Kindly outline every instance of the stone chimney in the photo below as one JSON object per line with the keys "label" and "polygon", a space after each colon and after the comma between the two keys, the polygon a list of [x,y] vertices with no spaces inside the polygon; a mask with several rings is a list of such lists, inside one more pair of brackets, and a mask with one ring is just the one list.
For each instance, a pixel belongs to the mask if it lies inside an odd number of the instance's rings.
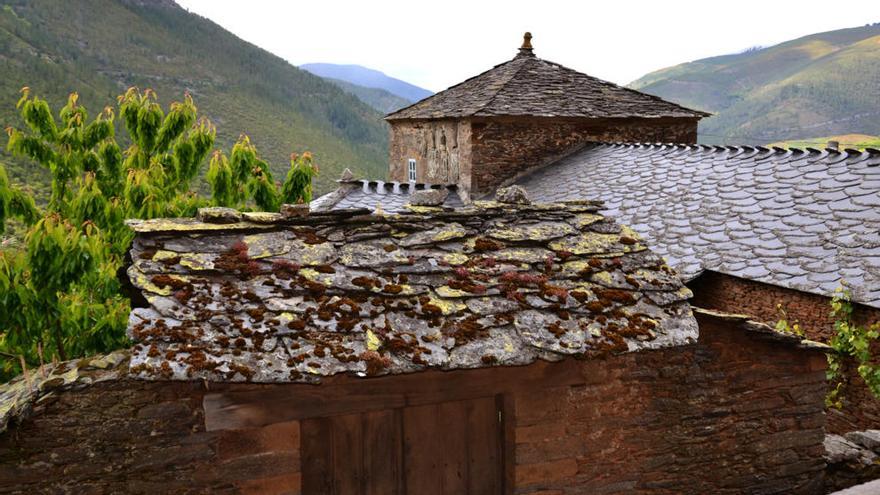
{"label": "stone chimney", "polygon": [[829,140],[827,143],[827,148],[831,150],[837,151],[839,148],[839,142],[835,140]]}

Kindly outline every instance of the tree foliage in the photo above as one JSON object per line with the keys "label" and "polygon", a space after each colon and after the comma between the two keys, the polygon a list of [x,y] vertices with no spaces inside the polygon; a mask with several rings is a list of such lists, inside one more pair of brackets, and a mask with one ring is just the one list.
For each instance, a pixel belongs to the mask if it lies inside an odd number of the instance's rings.
{"label": "tree foliage", "polygon": [[880,398],[880,364],[873,355],[873,351],[880,336],[880,323],[875,323],[867,326],[858,324],[852,320],[853,308],[850,291],[839,287],[831,301],[832,310],[831,314],[835,319],[834,327],[835,333],[829,344],[835,352],[828,354],[829,365],[827,375],[830,382],[834,385],[826,400],[827,405],[840,409],[843,405],[842,397],[844,370],[850,360],[854,362],[859,375],[863,378],[871,393],[876,397]]}
{"label": "tree foliage", "polygon": [[[1,377],[17,372],[22,357],[30,367],[54,359],[66,359],[114,349],[126,344],[125,330],[130,306],[123,292],[118,274],[133,234],[124,224],[125,219],[192,216],[200,206],[214,205],[277,211],[283,198],[293,197],[308,201],[311,197],[311,184],[303,181],[314,176],[312,162],[294,161],[285,184],[279,187],[247,136],[241,136],[228,155],[213,150],[216,131],[207,119],[199,119],[195,104],[189,94],[164,111],[153,91],[132,88],[119,97],[115,108],[108,107],[92,119],[73,92],[55,119],[48,103],[24,88],[17,107],[25,127],[8,129],[7,151],[32,160],[51,173],[51,192],[46,208],[38,208],[30,194],[12,185],[0,164],[0,234],[9,218],[17,218],[29,227],[22,250],[0,250],[0,337]],[[207,175],[212,197],[202,198],[191,190],[206,160],[212,154]],[[124,151],[115,138],[117,126],[125,130],[130,144]]]}

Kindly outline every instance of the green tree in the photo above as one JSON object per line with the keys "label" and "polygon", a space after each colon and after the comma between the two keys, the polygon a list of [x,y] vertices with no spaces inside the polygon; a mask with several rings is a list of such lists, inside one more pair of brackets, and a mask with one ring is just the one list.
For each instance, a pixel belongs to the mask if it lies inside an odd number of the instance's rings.
{"label": "green tree", "polygon": [[318,171],[317,167],[312,163],[312,154],[307,152],[300,156],[295,154],[291,155],[291,166],[289,170],[284,184],[282,188],[282,201],[287,204],[308,203],[312,200],[312,182]]}
{"label": "green tree", "polygon": [[[145,219],[166,216],[192,216],[200,206],[215,205],[278,211],[282,197],[311,198],[310,184],[303,184],[303,175],[292,170],[280,191],[247,135],[240,138],[227,158],[222,151],[214,151],[207,177],[213,197],[204,199],[191,190],[207,157],[212,153],[216,133],[209,121],[197,117],[197,109],[189,94],[163,111],[153,91],[132,88],[118,98],[116,110],[109,107],[92,120],[74,92],[55,118],[46,100],[31,96],[27,87],[17,105],[25,128],[8,128],[8,151],[29,158],[52,173],[51,192],[47,206],[39,209],[30,195],[11,185],[0,164],[0,234],[8,218],[16,217],[28,226],[23,250],[0,250],[0,337],[1,377],[18,372],[22,357],[30,367],[52,359],[65,359],[106,351],[126,345],[125,329],[130,307],[117,276],[133,234],[123,223],[128,217]],[[123,151],[115,138],[117,111],[131,144]]]}

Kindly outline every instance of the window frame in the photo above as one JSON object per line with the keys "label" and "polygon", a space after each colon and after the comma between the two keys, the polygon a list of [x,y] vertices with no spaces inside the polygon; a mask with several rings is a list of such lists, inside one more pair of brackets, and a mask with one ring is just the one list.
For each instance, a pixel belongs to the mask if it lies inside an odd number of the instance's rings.
{"label": "window frame", "polygon": [[417,163],[416,159],[410,158],[408,161],[408,178],[409,182],[417,182]]}

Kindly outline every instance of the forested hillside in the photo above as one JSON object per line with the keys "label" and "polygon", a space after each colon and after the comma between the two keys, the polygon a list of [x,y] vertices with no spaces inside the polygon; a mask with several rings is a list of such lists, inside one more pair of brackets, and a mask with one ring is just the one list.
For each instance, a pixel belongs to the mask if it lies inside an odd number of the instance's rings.
{"label": "forested hillside", "polygon": [[[31,93],[46,97],[55,109],[65,103],[68,92],[79,91],[81,103],[95,115],[130,86],[155,89],[163,104],[182,98],[185,91],[191,93],[202,116],[207,116],[218,128],[217,146],[228,150],[241,133],[247,133],[262,155],[272,163],[276,177],[283,177],[291,152],[312,151],[322,172],[317,181],[318,193],[329,190],[342,169],[348,166],[361,175],[384,177],[387,172],[387,131],[381,114],[338,87],[240,39],[210,21],[190,13],[169,0],[0,0],[0,125],[19,124],[15,108],[22,86],[30,86]],[[45,189],[48,174],[2,151],[0,161],[6,162],[12,180]]]}
{"label": "forested hillside", "polygon": [[880,23],[860,27],[815,34],[770,47],[690,62],[651,73],[631,83],[630,87],[688,106],[717,114],[700,124],[700,141],[708,143],[760,143],[855,133],[880,135]]}

